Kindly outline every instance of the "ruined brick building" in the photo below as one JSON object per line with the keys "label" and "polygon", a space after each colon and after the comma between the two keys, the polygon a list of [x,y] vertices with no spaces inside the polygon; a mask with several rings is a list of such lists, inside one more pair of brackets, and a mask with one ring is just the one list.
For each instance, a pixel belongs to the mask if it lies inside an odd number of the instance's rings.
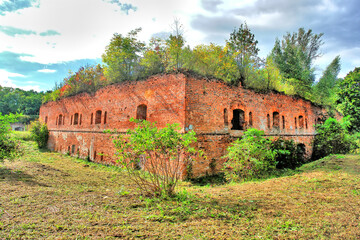
{"label": "ruined brick building", "polygon": [[226,148],[233,139],[242,135],[243,131],[251,127],[263,130],[267,136],[281,136],[302,144],[309,156],[312,150],[312,143],[315,133],[314,125],[325,112],[321,107],[317,106],[306,100],[274,92],[264,94],[240,87],[230,86],[221,81],[211,80],[179,73],[173,74],[155,75],[143,81],[133,81],[110,85],[99,90],[93,94],[84,93],[45,104],[40,108],[40,119],[47,123],[50,134],[48,145],[49,149],[104,163],[117,162],[114,156],[115,150],[109,133],[102,133],[106,129],[115,129],[119,132],[124,132],[128,129],[134,127],[134,123],[128,121],[132,118],[145,119],[152,122],[157,122],[157,127],[164,127],[169,123],[179,123],[183,132],[193,129],[197,134],[199,148],[203,149],[207,156],[206,160],[196,162],[193,167],[193,172],[195,176],[216,171],[221,168],[222,160],[221,156],[225,154]]}

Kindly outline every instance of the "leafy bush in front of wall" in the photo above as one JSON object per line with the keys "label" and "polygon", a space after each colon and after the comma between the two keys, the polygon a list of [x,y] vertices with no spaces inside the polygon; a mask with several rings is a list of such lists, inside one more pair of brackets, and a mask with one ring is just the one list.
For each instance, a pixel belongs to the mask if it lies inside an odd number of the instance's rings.
{"label": "leafy bush in front of wall", "polygon": [[47,145],[48,138],[49,136],[49,132],[46,124],[36,120],[37,121],[33,121],[30,125],[30,129],[31,135],[34,141],[36,141],[37,144],[39,148],[45,148]]}
{"label": "leafy bush in front of wall", "polygon": [[225,155],[226,161],[224,165],[225,175],[226,179],[230,181],[239,181],[253,178],[261,176],[263,174],[275,169],[276,165],[276,151],[271,149],[271,140],[264,137],[264,131],[258,130],[253,128],[249,128],[244,134],[242,138],[235,141],[228,147],[228,153]]}
{"label": "leafy bush in front of wall", "polygon": [[347,125],[346,118],[341,122],[340,122],[333,118],[329,118],[321,125],[317,125],[317,134],[314,140],[314,148],[312,158],[316,160],[317,159],[324,157],[331,154],[345,154],[349,152],[353,148],[355,144],[352,137],[349,134],[347,130]]}
{"label": "leafy bush in front of wall", "polygon": [[140,120],[130,119],[137,124],[136,128],[128,130],[126,135],[120,134],[114,141],[117,150],[118,160],[127,171],[129,178],[133,180],[143,194],[155,196],[164,195],[170,196],[174,194],[175,188],[189,164],[194,160],[195,156],[202,153],[192,147],[192,143],[196,142],[195,132],[191,131],[186,133],[180,133],[180,128],[178,124],[168,124],[166,128],[158,129],[155,124],[144,120]]}
{"label": "leafy bush in front of wall", "polygon": [[277,153],[275,159],[277,163],[276,166],[277,169],[283,169],[287,168],[294,169],[304,163],[304,150],[303,145],[299,144],[297,144],[292,140],[285,140],[281,138],[279,138],[274,141],[271,144],[270,148]]}

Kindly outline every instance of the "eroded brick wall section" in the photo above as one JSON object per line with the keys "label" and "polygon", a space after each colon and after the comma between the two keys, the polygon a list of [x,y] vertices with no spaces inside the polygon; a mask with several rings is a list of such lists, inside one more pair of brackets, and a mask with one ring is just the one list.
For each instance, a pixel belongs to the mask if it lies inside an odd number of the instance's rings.
{"label": "eroded brick wall section", "polygon": [[274,138],[282,137],[286,139],[293,139],[296,143],[300,143],[304,144],[307,158],[312,154],[312,144],[315,132],[315,124],[320,116],[326,115],[326,112],[321,108],[301,98],[297,98],[274,92],[266,94],[257,93],[251,90],[239,87],[229,86],[222,82],[201,79],[189,77],[186,84],[186,129],[194,130],[198,135],[198,147],[207,153],[207,161],[200,160],[194,165],[192,171],[195,176],[202,174],[205,172],[209,173],[215,172],[220,170],[224,161],[222,157],[225,153],[229,143],[242,135],[245,130],[251,127],[263,130],[267,136]]}
{"label": "eroded brick wall section", "polygon": [[106,129],[116,130],[124,133],[127,129],[135,127],[133,123],[128,120],[134,118],[146,119],[152,122],[157,122],[158,127],[164,127],[169,123],[179,123],[182,129],[184,129],[185,121],[185,80],[183,75],[158,75],[144,81],[129,82],[108,86],[98,91],[94,95],[86,94],[81,94],[54,102],[50,102],[42,106],[40,110],[40,118],[47,123],[50,133],[48,144],[49,149],[89,159],[93,161],[111,162],[115,161],[114,155],[115,151],[110,135],[102,132]]}
{"label": "eroded brick wall section", "polygon": [[207,159],[200,159],[194,163],[191,169],[193,176],[215,173],[221,169],[224,161],[222,157],[230,143],[242,135],[245,130],[251,127],[263,130],[267,136],[275,138],[282,137],[304,144],[307,156],[312,153],[312,143],[315,132],[314,124],[320,122],[326,111],[306,100],[277,93],[263,94],[239,87],[229,86],[222,82],[190,77],[183,74],[167,74],[154,76],[145,81],[120,83],[105,87],[92,95],[88,94],[81,94],[43,105],[40,110],[40,118],[47,123],[50,131],[50,138],[47,146],[52,150],[104,163],[116,163],[115,149],[109,134],[103,133],[105,129],[116,130],[121,133],[135,126],[128,120],[131,118],[145,119],[152,122],[157,122],[158,127],[164,127],[169,123],[179,122],[183,132],[193,130],[197,133],[198,141],[195,145],[207,155]]}

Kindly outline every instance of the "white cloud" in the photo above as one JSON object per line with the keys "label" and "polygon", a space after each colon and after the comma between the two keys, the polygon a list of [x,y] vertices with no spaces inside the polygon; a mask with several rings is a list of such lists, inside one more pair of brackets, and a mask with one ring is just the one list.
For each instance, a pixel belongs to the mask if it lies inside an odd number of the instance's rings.
{"label": "white cloud", "polygon": [[[41,0],[38,8],[28,8],[20,10],[18,13],[10,13],[5,16],[0,16],[1,25],[24,29],[30,29],[36,32],[44,32],[50,29],[59,33],[61,35],[45,36],[34,35],[10,37],[0,33],[0,42],[5,43],[0,47],[0,51],[10,50],[17,53],[25,53],[31,55],[20,58],[25,61],[35,62],[44,64],[53,63],[57,63],[87,58],[92,59],[99,58],[115,32],[125,34],[131,30],[141,26],[143,30],[138,36],[144,41],[148,41],[152,34],[159,32],[170,30],[170,25],[176,16],[180,19],[186,29],[190,29],[189,25],[190,19],[190,14],[200,10],[199,4],[194,4],[192,0],[180,1],[167,1],[159,0],[147,1],[137,0],[120,2],[131,4],[137,8],[136,12],[130,11],[128,15],[120,10],[119,6],[100,0]],[[199,34],[193,33],[187,37],[189,42],[193,40],[198,42],[198,38]],[[153,21],[154,17],[157,21]]]}
{"label": "white cloud", "polygon": [[53,69],[40,69],[42,70],[38,70],[38,72],[45,73],[54,73],[57,71]]}
{"label": "white cloud", "polygon": [[0,85],[3,87],[16,87],[16,86],[11,79],[8,78],[10,77],[24,77],[26,76],[16,73],[12,73],[2,69],[0,69]]}

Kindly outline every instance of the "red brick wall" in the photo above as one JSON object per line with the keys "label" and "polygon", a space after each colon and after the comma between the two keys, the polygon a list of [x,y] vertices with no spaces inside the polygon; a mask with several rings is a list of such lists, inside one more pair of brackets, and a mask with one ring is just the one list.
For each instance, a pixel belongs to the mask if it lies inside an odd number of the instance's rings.
{"label": "red brick wall", "polygon": [[[205,172],[211,173],[215,165],[216,170],[220,170],[224,159],[220,158],[226,153],[226,148],[230,142],[243,134],[243,130],[231,130],[232,127],[233,109],[241,109],[244,113],[244,122],[243,129],[250,128],[249,112],[252,116],[252,127],[265,131],[266,135],[276,138],[282,136],[286,139],[292,139],[298,143],[304,143],[306,147],[307,156],[310,156],[312,149],[312,142],[315,132],[314,124],[320,113],[324,113],[323,109],[314,105],[310,102],[300,98],[288,96],[274,92],[266,94],[257,93],[253,91],[239,87],[229,86],[222,82],[193,78],[188,78],[186,85],[186,129],[192,129],[197,132],[199,140],[197,145],[207,153],[207,161],[198,161],[193,167],[193,174],[198,175]],[[274,112],[278,112],[279,122],[279,127],[273,127],[274,121],[273,116]],[[299,126],[301,115],[303,120],[303,128]],[[227,119],[224,118],[224,108],[227,112]],[[269,124],[267,119],[269,113]],[[297,124],[295,128],[295,117]]]}
{"label": "red brick wall", "polygon": [[[135,127],[133,123],[129,122],[129,118],[136,118],[137,114],[137,106],[144,104],[147,106],[147,121],[156,122],[158,127],[165,127],[167,123],[179,123],[182,129],[184,129],[185,119],[185,80],[183,75],[157,75],[145,81],[128,82],[124,83],[111,85],[99,90],[93,95],[85,93],[70,97],[54,102],[50,102],[43,105],[40,110],[40,117],[44,122],[47,117],[47,122],[50,133],[48,145],[49,149],[67,153],[70,146],[70,154],[85,158],[89,156],[91,160],[101,161],[111,161],[114,151],[113,145],[109,134],[101,133],[106,129],[115,129],[120,132],[125,132],[127,129]],[[100,124],[95,124],[96,111],[102,111]],[[65,117],[62,125],[57,124],[60,114]],[[74,125],[75,112],[79,114],[78,124]],[[75,152],[72,154],[72,146],[75,145]],[[91,114],[93,114],[93,119],[91,125]],[[105,111],[106,113],[106,123],[104,123],[105,119]],[[102,157],[98,154],[105,153]]]}
{"label": "red brick wall", "polygon": [[[109,134],[102,133],[104,129],[116,129],[120,132],[124,132],[129,128],[133,128],[134,124],[129,122],[129,118],[141,115],[137,110],[138,105],[146,105],[147,109],[146,119],[152,122],[156,121],[159,127],[164,127],[168,123],[180,123],[182,131],[193,130],[197,133],[198,141],[196,145],[206,153],[207,159],[200,159],[193,165],[192,170],[194,177],[206,173],[213,173],[221,169],[223,160],[222,156],[226,153],[226,149],[230,142],[243,134],[244,130],[250,127],[249,113],[252,112],[252,127],[264,130],[266,135],[276,137],[283,136],[305,144],[308,155],[311,154],[313,137],[315,132],[314,124],[320,113],[325,114],[324,110],[303,99],[284,95],[279,93],[262,94],[239,87],[229,86],[220,82],[188,77],[182,74],[174,75],[156,75],[145,81],[120,83],[106,87],[93,94],[81,94],[43,105],[40,110],[40,117],[44,122],[47,117],[47,122],[50,133],[48,147],[52,150],[70,154],[95,161],[115,163],[114,155],[115,150]],[[235,109],[241,109],[244,114],[243,130],[232,130],[232,117]],[[279,128],[274,127],[273,113],[278,112]],[[101,110],[101,124],[95,124],[96,113]],[[78,124],[74,125],[75,112],[79,115]],[[60,114],[66,117],[59,126]],[[302,116],[304,126],[300,128],[300,116]],[[227,112],[227,119],[224,119],[224,108]],[[270,120],[268,124],[267,120],[268,113]],[[295,128],[295,117],[298,125]],[[92,125],[91,122],[91,114],[93,114]],[[106,124],[104,117],[106,111]]]}

